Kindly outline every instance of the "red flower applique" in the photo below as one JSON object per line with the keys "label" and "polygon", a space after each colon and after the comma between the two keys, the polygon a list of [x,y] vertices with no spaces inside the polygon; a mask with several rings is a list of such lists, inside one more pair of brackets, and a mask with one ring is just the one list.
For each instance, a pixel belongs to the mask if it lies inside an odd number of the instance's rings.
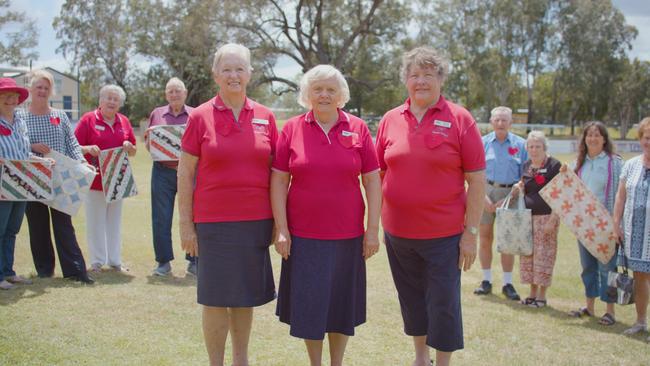
{"label": "red flower applique", "polygon": [[60,118],[58,117],[50,117],[50,123],[53,125],[58,126],[60,123]]}
{"label": "red flower applique", "polygon": [[0,135],[5,136],[7,136],[11,135],[12,131],[8,128],[4,126],[0,126]]}
{"label": "red flower applique", "polygon": [[509,147],[508,149],[508,153],[512,156],[516,155],[519,151],[520,150],[516,147]]}
{"label": "red flower applique", "polygon": [[546,179],[543,175],[539,174],[536,174],[534,177],[535,182],[539,185],[543,185],[546,181]]}

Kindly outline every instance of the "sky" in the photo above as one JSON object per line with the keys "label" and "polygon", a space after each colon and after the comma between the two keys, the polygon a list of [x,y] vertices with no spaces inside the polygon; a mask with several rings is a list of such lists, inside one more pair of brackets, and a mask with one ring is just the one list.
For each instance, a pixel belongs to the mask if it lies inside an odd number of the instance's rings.
{"label": "sky", "polygon": [[[69,64],[56,50],[60,43],[57,39],[52,24],[54,17],[58,15],[64,0],[12,0],[11,5],[12,10],[24,11],[32,18],[36,19],[39,30],[39,43],[37,48],[40,58],[33,61],[33,67],[44,67],[48,66],[63,72],[70,70]],[[650,1],[644,0],[613,0],[614,5],[622,11],[628,23],[635,26],[639,33],[632,45],[633,47],[629,54],[632,58],[636,57],[643,60],[650,60]],[[275,72],[280,76],[292,77],[299,71],[293,63],[281,61]]]}

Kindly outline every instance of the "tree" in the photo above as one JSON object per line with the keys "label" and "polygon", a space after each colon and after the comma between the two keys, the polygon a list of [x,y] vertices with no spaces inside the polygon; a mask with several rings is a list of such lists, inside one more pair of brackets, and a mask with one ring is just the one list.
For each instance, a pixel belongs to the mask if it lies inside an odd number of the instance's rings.
{"label": "tree", "polygon": [[[130,58],[133,50],[133,41],[131,29],[131,20],[126,2],[122,0],[67,0],[62,6],[59,16],[55,17],[53,24],[61,43],[57,50],[74,65],[73,74],[78,74],[87,85],[81,87],[90,93],[83,95],[82,102],[88,105],[96,104],[97,97],[100,86],[107,83],[115,83],[124,89],[128,97],[130,90],[127,81]],[[129,99],[127,98],[125,112],[129,111]]]}
{"label": "tree", "polygon": [[631,62],[626,59],[622,61],[621,70],[612,86],[614,92],[610,101],[610,109],[613,111],[612,116],[619,121],[619,129],[621,138],[625,139],[628,133],[630,126],[636,121],[641,120],[644,116],[641,111],[644,103],[647,108],[647,103],[650,98],[650,92],[647,87],[650,82],[650,62],[636,59]]}
{"label": "tree", "polygon": [[14,66],[26,64],[28,60],[38,58],[38,54],[34,49],[38,44],[38,32],[35,21],[27,17],[24,12],[10,11],[9,9],[11,4],[11,0],[0,0],[0,29],[10,28],[8,29],[18,28],[12,31],[3,31],[5,40],[0,42],[0,62],[5,62]]}

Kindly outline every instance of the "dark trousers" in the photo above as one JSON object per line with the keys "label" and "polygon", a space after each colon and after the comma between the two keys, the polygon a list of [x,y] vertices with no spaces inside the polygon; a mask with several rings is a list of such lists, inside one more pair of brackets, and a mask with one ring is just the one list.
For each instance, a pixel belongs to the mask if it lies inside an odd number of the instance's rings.
{"label": "dark trousers", "polygon": [[30,245],[35,267],[39,277],[50,277],[54,274],[55,259],[50,230],[50,216],[51,216],[55,242],[63,277],[77,276],[86,273],[86,265],[80,248],[78,244],[70,215],[56,210],[38,202],[29,202],[25,211],[28,223],[30,238]]}
{"label": "dark trousers", "polygon": [[[160,263],[166,263],[174,259],[172,243],[172,229],[174,206],[177,189],[177,170],[167,167],[155,161],[152,168],[151,187],[152,221],[153,243],[156,261]],[[186,259],[191,262],[195,262],[195,258],[186,254]]]}
{"label": "dark trousers", "polygon": [[0,201],[0,280],[17,275],[13,269],[15,242],[23,220],[25,208],[25,202],[13,201]]}

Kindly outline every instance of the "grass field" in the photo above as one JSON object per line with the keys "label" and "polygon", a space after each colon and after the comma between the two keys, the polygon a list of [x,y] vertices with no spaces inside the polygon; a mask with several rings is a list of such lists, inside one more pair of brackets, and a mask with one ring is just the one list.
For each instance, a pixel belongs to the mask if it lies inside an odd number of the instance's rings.
{"label": "grass field", "polygon": [[[123,258],[130,271],[126,273],[105,272],[96,276],[96,285],[87,286],[62,279],[59,270],[53,279],[34,279],[35,284],[0,293],[0,365],[207,365],[200,324],[201,313],[196,301],[195,279],[185,277],[185,260],[179,259],[173,262],[175,276],[161,279],[150,275],[155,263],[152,249],[149,190],[151,161],[143,149],[133,161],[140,195],[124,201],[123,228]],[[650,345],[645,342],[647,335],[628,337],[620,333],[634,321],[634,307],[617,307],[618,323],[611,327],[600,326],[595,319],[571,319],[565,313],[582,305],[583,288],[579,277],[580,269],[575,238],[562,226],[560,234],[558,259],[555,269],[554,282],[548,293],[549,306],[542,309],[531,309],[506,300],[500,294],[478,298],[471,293],[482,277],[478,264],[463,275],[462,284],[465,348],[454,355],[454,364],[462,365],[650,365]],[[357,328],[357,335],[350,340],[345,359],[347,365],[410,365],[412,349],[410,339],[403,335],[399,307],[384,249],[368,262],[368,322]],[[250,365],[307,365],[307,357],[302,341],[288,336],[288,327],[278,321],[274,314],[275,301],[256,310],[250,349]],[[29,247],[26,221],[17,240],[15,271],[24,275],[35,275]],[[86,251],[84,210],[74,220],[82,250]],[[276,280],[279,276],[280,258],[272,251]],[[499,269],[494,271],[496,293],[500,287],[501,275]],[[515,276],[515,285],[523,296],[526,288],[518,285],[518,272]],[[597,313],[601,316],[605,308],[598,302]],[[176,256],[180,259],[179,244],[175,243]],[[496,256],[494,268],[499,268]]]}

